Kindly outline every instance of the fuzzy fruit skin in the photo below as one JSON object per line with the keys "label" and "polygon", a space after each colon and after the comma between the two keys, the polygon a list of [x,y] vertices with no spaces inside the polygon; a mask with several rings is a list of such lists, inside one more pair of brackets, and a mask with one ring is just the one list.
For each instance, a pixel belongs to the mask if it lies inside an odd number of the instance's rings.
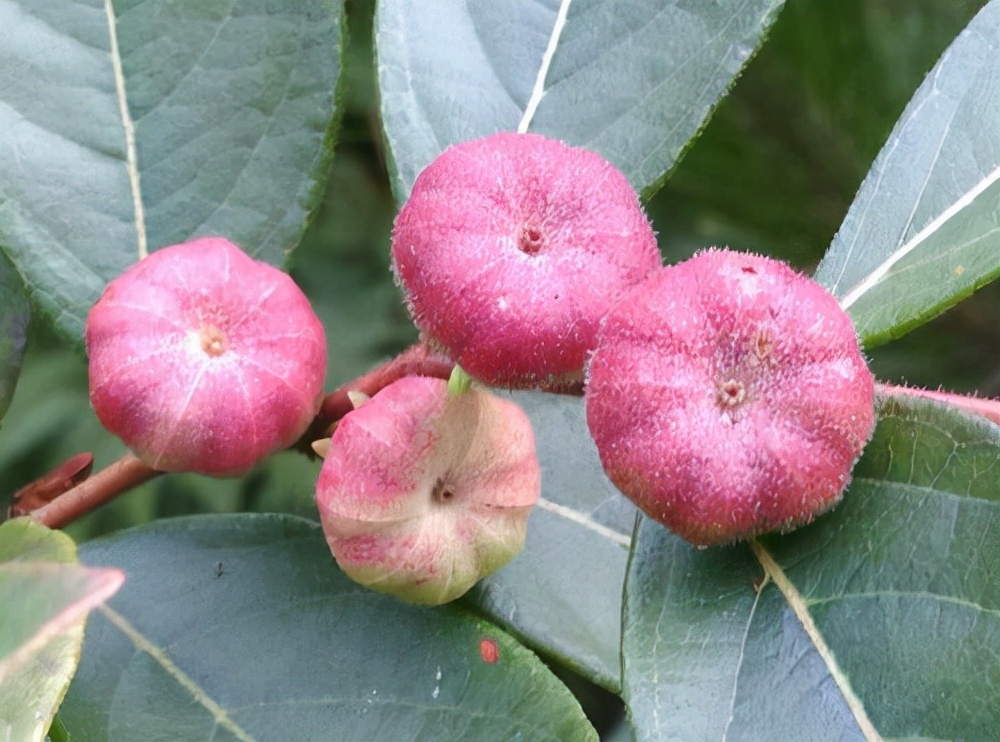
{"label": "fuzzy fruit skin", "polygon": [[452,146],[422,171],[395,222],[392,239],[393,268],[417,327],[445,348],[466,372],[489,385],[525,388],[581,374],[586,355],[593,348],[601,319],[617,295],[661,265],[656,239],[634,191],[622,173],[597,154],[534,134],[501,133]]}
{"label": "fuzzy fruit skin", "polygon": [[648,515],[692,543],[702,545],[725,543],[774,530],[786,531],[807,523],[839,501],[853,466],[874,428],[874,381],[861,352],[851,320],[820,285],[774,259],[714,249],[658,273],[626,294],[607,316],[589,366],[586,407],[588,425],[609,478]]}
{"label": "fuzzy fruit skin", "polygon": [[251,258],[223,238],[205,238],[157,250],[111,282],[88,315],[85,338],[89,360],[91,404],[104,427],[122,439],[143,462],[160,471],[191,471],[220,477],[243,474],[264,457],[295,442],[315,416],[322,398],[327,356],[324,329],[300,289],[280,270]]}
{"label": "fuzzy fruit skin", "polygon": [[460,395],[449,395],[444,379],[406,377],[390,385],[339,421],[317,482],[316,499],[325,536],[341,569],[358,583],[409,602],[437,605],[459,598],[479,580],[503,566],[523,548],[528,515],[540,495],[540,473],[531,426],[525,413],[515,404],[475,387]]}

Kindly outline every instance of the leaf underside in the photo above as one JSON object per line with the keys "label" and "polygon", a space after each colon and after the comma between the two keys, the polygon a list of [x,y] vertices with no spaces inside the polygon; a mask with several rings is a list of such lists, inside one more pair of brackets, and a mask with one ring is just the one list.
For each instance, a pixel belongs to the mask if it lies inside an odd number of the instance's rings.
{"label": "leaf underside", "polygon": [[896,338],[945,310],[1000,275],[1000,104],[1000,0],[991,0],[944,53],[907,106],[870,171],[815,277],[836,296],[851,316],[865,345],[872,346]]}
{"label": "leaf underside", "polygon": [[0,419],[5,414],[10,403],[20,372],[26,342],[28,325],[30,318],[30,306],[20,278],[4,255],[0,251]]}
{"label": "leaf underside", "polygon": [[76,669],[87,615],[91,609],[115,592],[122,583],[123,575],[116,570],[84,568],[77,563],[75,545],[65,534],[47,529],[26,517],[0,524],[0,649],[0,737],[10,740],[39,741],[43,740]]}

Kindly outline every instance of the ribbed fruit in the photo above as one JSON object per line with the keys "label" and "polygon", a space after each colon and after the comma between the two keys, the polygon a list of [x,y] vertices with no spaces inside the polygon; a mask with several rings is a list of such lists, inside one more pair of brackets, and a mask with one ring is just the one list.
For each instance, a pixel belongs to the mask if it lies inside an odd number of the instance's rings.
{"label": "ribbed fruit", "polygon": [[100,421],[151,467],[165,471],[190,471],[219,476],[243,474],[268,454],[293,444],[315,416],[322,398],[327,356],[324,330],[303,293],[284,272],[250,257],[223,238],[206,238],[156,250],[110,283],[87,317],[85,338],[89,362],[91,402]]}
{"label": "ribbed fruit", "polygon": [[412,603],[439,604],[457,599],[481,579],[503,566],[523,548],[528,516],[540,493],[540,471],[530,422],[519,406],[477,387],[458,395],[449,394],[445,380],[407,376],[388,386],[338,422],[317,483],[316,499],[325,535],[340,568],[356,582]]}
{"label": "ribbed fruit", "polygon": [[787,531],[808,522],[838,502],[850,478],[850,472],[874,427],[874,384],[850,319],[820,285],[776,260],[725,250],[710,250],[676,266],[664,268],[623,296],[606,317],[590,364],[586,398],[587,421],[608,477],[646,513],[696,545],[730,542],[773,530]]}
{"label": "ribbed fruit", "polygon": [[450,147],[421,173],[395,223],[392,238],[393,267],[417,327],[446,350],[470,375],[490,385],[524,388],[580,380],[587,353],[593,349],[601,318],[621,291],[643,279],[661,264],[656,238],[629,182],[615,167],[595,153],[534,134],[502,133]]}

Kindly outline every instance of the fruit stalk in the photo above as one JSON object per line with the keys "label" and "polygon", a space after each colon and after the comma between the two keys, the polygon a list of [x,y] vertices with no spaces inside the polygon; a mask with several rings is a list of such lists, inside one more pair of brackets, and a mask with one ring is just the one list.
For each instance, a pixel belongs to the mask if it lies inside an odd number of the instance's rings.
{"label": "fruit stalk", "polygon": [[[63,528],[77,518],[163,473],[141,462],[133,454],[127,454],[97,473],[60,490],[50,501],[40,506],[35,505],[35,500],[28,501],[21,498],[22,508],[15,515],[28,514],[49,528]],[[319,413],[305,435],[291,448],[312,454],[310,444],[354,408],[347,395],[351,391],[362,391],[371,396],[398,379],[412,374],[447,379],[454,364],[446,357],[435,354],[422,343],[417,343],[365,375],[343,385],[325,397]],[[60,466],[22,488],[19,493],[32,492],[36,487],[52,488],[47,484],[66,464]]]}
{"label": "fruit stalk", "polygon": [[914,396],[954,406],[966,412],[983,417],[1000,426],[1000,400],[996,399],[976,397],[941,391],[935,391],[883,383],[876,383],[875,389],[878,394],[893,396]]}
{"label": "fruit stalk", "polygon": [[329,436],[331,427],[355,408],[349,396],[350,392],[360,392],[371,397],[394,382],[407,376],[424,376],[448,380],[455,363],[446,356],[431,349],[427,343],[419,341],[395,357],[360,377],[342,385],[325,397],[316,417],[294,448],[310,454],[312,441]]}

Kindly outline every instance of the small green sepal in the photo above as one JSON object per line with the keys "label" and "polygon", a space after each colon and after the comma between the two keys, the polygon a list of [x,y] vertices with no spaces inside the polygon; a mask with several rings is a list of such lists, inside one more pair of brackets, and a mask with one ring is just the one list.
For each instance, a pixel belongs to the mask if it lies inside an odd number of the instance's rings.
{"label": "small green sepal", "polygon": [[463,394],[469,390],[473,381],[472,377],[467,374],[460,366],[456,364],[451,373],[448,383],[447,389],[450,396],[458,396]]}

